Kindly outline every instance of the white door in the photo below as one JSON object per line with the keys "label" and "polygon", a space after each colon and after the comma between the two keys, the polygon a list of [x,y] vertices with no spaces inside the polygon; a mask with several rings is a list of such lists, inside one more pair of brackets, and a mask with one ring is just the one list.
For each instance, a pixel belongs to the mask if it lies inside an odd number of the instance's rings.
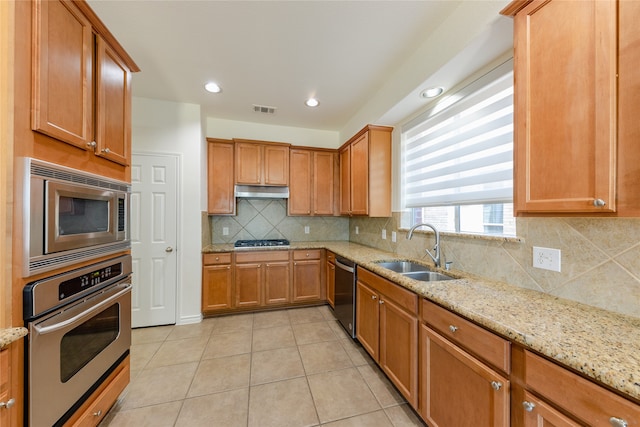
{"label": "white door", "polygon": [[177,221],[178,157],[173,155],[151,154],[133,154],[131,169],[132,183],[131,206],[131,233],[133,268],[132,315],[132,327],[140,327],[171,324],[176,322],[177,271]]}

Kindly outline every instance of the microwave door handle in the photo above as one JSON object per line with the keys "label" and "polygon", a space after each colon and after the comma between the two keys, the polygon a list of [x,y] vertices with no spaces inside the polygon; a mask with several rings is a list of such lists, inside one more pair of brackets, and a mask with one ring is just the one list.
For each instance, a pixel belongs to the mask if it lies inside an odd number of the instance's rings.
{"label": "microwave door handle", "polygon": [[50,326],[34,326],[35,331],[40,335],[44,335],[50,333],[55,332],[72,324],[85,317],[87,317],[119,298],[126,293],[131,291],[131,284],[124,289],[95,305],[73,317]]}

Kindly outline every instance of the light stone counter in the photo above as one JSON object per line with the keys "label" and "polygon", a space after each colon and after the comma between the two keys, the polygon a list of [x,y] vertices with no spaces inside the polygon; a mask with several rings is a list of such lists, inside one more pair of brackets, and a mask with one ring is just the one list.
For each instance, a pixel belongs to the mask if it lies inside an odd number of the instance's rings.
{"label": "light stone counter", "polygon": [[[435,282],[422,282],[411,279],[377,265],[375,261],[392,260],[409,260],[391,253],[353,243],[328,241],[330,242],[292,242],[290,249],[325,248],[355,262],[359,265],[409,289],[511,340],[551,358],[635,399],[640,401],[640,318],[625,316],[539,292],[476,277],[454,270],[448,273],[460,278],[454,280]],[[233,245],[208,245],[202,252],[224,252],[233,251]]]}
{"label": "light stone counter", "polygon": [[18,327],[14,328],[0,329],[0,350],[4,348],[13,342],[18,340],[22,338],[27,335],[27,329],[23,327]]}

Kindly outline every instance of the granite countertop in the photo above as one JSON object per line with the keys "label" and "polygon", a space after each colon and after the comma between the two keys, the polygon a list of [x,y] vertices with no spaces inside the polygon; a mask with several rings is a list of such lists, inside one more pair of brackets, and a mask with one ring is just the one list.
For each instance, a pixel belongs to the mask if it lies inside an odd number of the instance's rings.
{"label": "granite countertop", "polygon": [[23,327],[16,327],[14,328],[0,329],[0,350],[3,349],[11,343],[20,339],[27,335],[27,329]]}
{"label": "granite countertop", "polygon": [[[387,260],[409,260],[391,253],[349,242],[330,241],[326,242],[292,242],[290,249],[325,248],[364,267],[497,333],[578,371],[593,379],[640,401],[640,319],[611,312],[539,292],[477,277],[455,270],[448,272],[459,279],[436,282],[420,282],[378,266],[376,262]],[[234,251],[232,243],[203,247],[203,253]]]}

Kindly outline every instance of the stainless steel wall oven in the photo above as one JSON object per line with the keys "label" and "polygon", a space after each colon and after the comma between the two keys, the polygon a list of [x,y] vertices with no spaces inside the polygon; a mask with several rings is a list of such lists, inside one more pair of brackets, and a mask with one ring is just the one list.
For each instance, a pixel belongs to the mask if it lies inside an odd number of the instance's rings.
{"label": "stainless steel wall oven", "polygon": [[122,256],[33,282],[25,286],[23,293],[25,325],[29,331],[26,347],[26,396],[27,408],[25,412],[27,424],[33,427],[61,426],[129,353],[131,341],[131,282],[132,266],[130,254]]}
{"label": "stainless steel wall oven", "polygon": [[112,253],[120,252],[130,248],[129,228],[129,211],[130,184],[30,158],[24,158],[19,164],[21,169],[21,194],[25,194],[24,203],[24,277],[51,270]]}

